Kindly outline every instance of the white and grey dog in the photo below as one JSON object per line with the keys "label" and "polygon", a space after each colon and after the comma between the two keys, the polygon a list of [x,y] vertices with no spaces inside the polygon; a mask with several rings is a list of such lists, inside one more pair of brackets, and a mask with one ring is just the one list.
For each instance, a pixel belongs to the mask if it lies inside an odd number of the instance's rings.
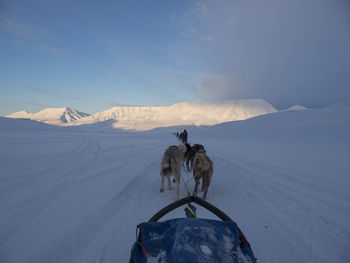
{"label": "white and grey dog", "polygon": [[164,153],[161,163],[161,167],[160,171],[161,181],[160,192],[164,192],[164,181],[166,176],[168,183],[168,189],[172,189],[171,185],[170,176],[174,175],[175,182],[177,186],[177,200],[179,197],[179,186],[181,174],[181,165],[183,161],[184,157],[183,156],[183,152],[177,147],[179,146],[172,145],[174,146],[169,146]]}
{"label": "white and grey dog", "polygon": [[186,144],[179,144],[178,147],[179,151],[180,149],[181,155],[181,166],[184,166],[186,158],[187,149],[185,145]]}

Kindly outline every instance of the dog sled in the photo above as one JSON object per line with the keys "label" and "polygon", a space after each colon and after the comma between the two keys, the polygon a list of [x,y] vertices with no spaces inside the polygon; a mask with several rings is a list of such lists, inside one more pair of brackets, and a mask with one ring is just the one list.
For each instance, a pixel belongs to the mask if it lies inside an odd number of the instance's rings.
{"label": "dog sled", "polygon": [[[219,209],[207,202],[195,196],[190,196],[170,204],[159,211],[147,222],[139,224],[136,231],[137,238],[131,250],[129,263],[149,263],[153,262],[162,263],[180,263],[184,262],[199,263],[204,262],[209,263],[213,262],[238,263],[256,263],[256,259],[248,242],[239,227],[232,219]],[[196,208],[190,203],[195,203],[205,208],[217,216],[221,221],[217,220],[205,219],[196,217]],[[185,206],[186,218],[177,218],[159,222],[162,217],[180,206]]]}

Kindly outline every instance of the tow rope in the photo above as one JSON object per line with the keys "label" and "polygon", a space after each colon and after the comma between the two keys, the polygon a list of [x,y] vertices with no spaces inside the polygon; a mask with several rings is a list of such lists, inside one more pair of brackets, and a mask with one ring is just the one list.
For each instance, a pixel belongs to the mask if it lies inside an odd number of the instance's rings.
{"label": "tow rope", "polygon": [[184,178],[183,177],[182,173],[181,172],[181,177],[185,186],[188,196],[191,196],[191,194],[188,188],[187,184],[189,181],[186,183]]}

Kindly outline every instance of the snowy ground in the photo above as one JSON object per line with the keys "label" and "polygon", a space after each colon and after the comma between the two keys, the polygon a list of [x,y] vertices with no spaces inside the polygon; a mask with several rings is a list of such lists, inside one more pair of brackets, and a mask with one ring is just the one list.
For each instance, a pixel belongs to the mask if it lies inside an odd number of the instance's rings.
{"label": "snowy ground", "polygon": [[[162,207],[175,200],[175,190],[159,193],[160,180],[159,173],[161,156],[167,146],[178,143],[172,132],[182,130],[175,128],[159,129],[146,132],[129,132],[109,128],[109,124],[83,127],[55,127],[29,121],[0,118],[0,262],[33,262],[37,263],[60,262],[127,262],[135,234],[136,224],[147,220]],[[259,262],[299,262],[350,262],[350,172],[350,107],[345,104],[318,110],[311,110],[275,113],[239,122],[222,124],[215,127],[189,129],[190,143],[203,143],[214,163],[214,173],[208,196],[209,201],[224,211],[237,222],[248,239]],[[185,216],[183,210],[178,209],[166,218]],[[197,215],[209,218],[216,218],[200,208]],[[185,187],[181,184],[180,193],[183,198],[186,194]],[[184,177],[191,177],[183,170]]]}

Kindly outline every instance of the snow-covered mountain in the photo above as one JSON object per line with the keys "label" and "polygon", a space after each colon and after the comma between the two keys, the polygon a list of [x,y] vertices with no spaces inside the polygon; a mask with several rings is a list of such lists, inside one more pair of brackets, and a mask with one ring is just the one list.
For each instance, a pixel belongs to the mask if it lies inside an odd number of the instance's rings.
{"label": "snow-covered mountain", "polygon": [[307,108],[303,106],[299,105],[295,105],[290,107],[285,111],[300,110],[306,110]]}
{"label": "snow-covered mountain", "polygon": [[37,113],[32,114],[27,112],[28,111],[22,111],[11,114],[6,116],[6,117],[11,118],[17,118],[34,120],[39,122],[43,122],[48,124],[57,125],[61,125],[68,124],[79,119],[89,116],[89,114],[83,113],[71,108],[67,107],[63,108],[48,108],[41,111]]}
{"label": "snow-covered mountain", "polygon": [[254,99],[256,100],[229,100],[213,102],[185,102],[163,107],[139,106],[125,106],[115,107],[108,110],[90,115],[75,110],[70,108],[48,108],[34,114],[23,111],[18,112],[5,116],[11,118],[18,118],[29,119],[50,124],[65,126],[93,124],[109,120],[114,121],[113,127],[118,128],[138,130],[147,130],[160,127],[181,126],[203,126],[214,125],[225,122],[248,119],[249,118],[265,114],[272,113],[277,111],[271,104],[263,100]]}
{"label": "snow-covered mountain", "polygon": [[73,125],[91,124],[108,120],[117,120],[112,126],[119,128],[141,130],[147,130],[160,127],[165,127],[185,125],[193,125],[197,126],[214,125],[220,123],[246,119],[260,115],[276,112],[277,110],[269,103],[263,100],[227,100],[216,102],[186,102],[164,107],[144,107],[126,106],[116,107],[102,112],[96,113],[90,116],[71,123]]}

